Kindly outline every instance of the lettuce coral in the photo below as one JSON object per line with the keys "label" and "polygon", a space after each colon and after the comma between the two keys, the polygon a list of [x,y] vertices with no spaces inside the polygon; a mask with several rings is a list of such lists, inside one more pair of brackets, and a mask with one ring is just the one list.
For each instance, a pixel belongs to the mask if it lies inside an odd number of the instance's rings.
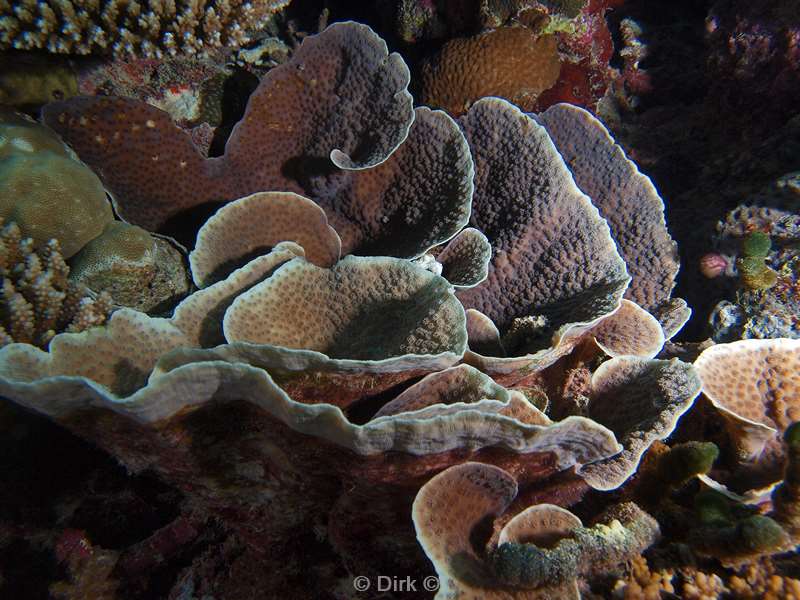
{"label": "lettuce coral", "polygon": [[[458,123],[441,111],[411,107],[406,66],[367,27],[345,22],[307,39],[290,62],[267,74],[220,158],[204,159],[165,114],[143,104],[115,98],[79,98],[47,107],[45,117],[101,175],[121,213],[153,228],[209,200],[227,202],[200,230],[189,264],[197,287],[166,319],[122,308],[101,329],[56,335],[46,351],[19,342],[0,349],[0,394],[58,422],[109,452],[134,473],[149,469],[182,492],[200,520],[214,516],[260,556],[295,557],[297,530],[310,531],[323,518],[329,541],[348,568],[389,569],[400,563],[424,564],[421,551],[398,557],[397,547],[414,547],[409,512],[418,525],[432,488],[446,498],[469,569],[495,586],[499,572],[511,583],[539,586],[535,577],[521,577],[516,550],[521,532],[546,517],[521,505],[534,494],[540,504],[573,502],[588,490],[616,489],[632,475],[650,444],[669,435],[699,389],[696,371],[685,362],[653,360],[669,334],[646,308],[624,297],[630,281],[621,241],[631,242],[630,261],[670,259],[660,200],[652,197],[642,228],[629,209],[595,206],[544,124],[500,98],[478,100]],[[621,505],[585,529],[554,506],[546,509],[577,537],[539,555],[545,570],[567,565],[555,587],[571,595],[583,567],[562,559],[574,554],[607,570],[646,547],[658,532],[651,518],[633,505]],[[522,492],[506,515],[512,522],[502,539],[514,549],[510,560],[468,547],[473,522],[512,503],[519,487]],[[591,117],[578,111],[574,116],[606,145],[587,160],[647,186],[621,154],[607,152],[613,141]],[[572,392],[586,401],[567,417],[563,408]],[[433,536],[419,530],[424,550],[443,545]],[[641,250],[651,238],[662,242],[654,259]],[[652,309],[670,300],[671,285],[664,285]],[[613,182],[600,182],[592,194],[614,194]],[[457,485],[441,485],[455,473],[467,473]],[[288,582],[284,571],[274,574],[276,588]],[[356,543],[354,532],[379,532]],[[459,586],[467,580],[442,567]]]}

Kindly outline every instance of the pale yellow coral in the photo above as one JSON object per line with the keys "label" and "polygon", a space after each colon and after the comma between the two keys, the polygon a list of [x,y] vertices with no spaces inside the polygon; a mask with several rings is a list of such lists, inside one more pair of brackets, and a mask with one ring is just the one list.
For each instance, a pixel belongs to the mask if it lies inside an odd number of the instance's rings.
{"label": "pale yellow coral", "polygon": [[289,4],[289,0],[169,0],[95,0],[89,3],[70,0],[12,0],[0,4],[0,49],[43,49],[55,53],[84,54],[110,52],[116,55],[136,55],[151,57],[180,53],[195,54],[211,48],[239,46],[249,41],[248,31],[261,29],[272,14]]}
{"label": "pale yellow coral", "polygon": [[111,309],[110,297],[102,294],[95,299],[88,296],[85,289],[68,281],[69,269],[64,260],[57,240],[50,240],[40,251],[35,251],[31,238],[23,238],[17,223],[10,223],[0,229],[0,274],[3,280],[0,292],[0,347],[13,342],[31,343],[43,348],[58,331],[77,332],[104,323]]}

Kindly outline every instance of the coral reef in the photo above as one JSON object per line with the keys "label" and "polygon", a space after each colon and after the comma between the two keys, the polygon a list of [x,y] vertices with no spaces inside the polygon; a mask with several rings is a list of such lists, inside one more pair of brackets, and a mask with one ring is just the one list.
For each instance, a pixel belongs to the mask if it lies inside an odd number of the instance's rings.
{"label": "coral reef", "polygon": [[723,300],[715,307],[710,318],[713,338],[717,341],[731,341],[737,339],[787,337],[794,338],[800,337],[800,330],[797,315],[800,310],[800,249],[800,190],[797,173],[790,173],[781,177],[727,214],[717,225],[717,234],[714,240],[717,250],[703,258],[715,264],[712,275],[739,276],[733,301]]}
{"label": "coral reef", "polygon": [[157,1],[103,0],[87,4],[62,1],[27,2],[23,0],[4,0],[0,17],[0,48],[21,50],[42,49],[55,53],[83,54],[98,53],[112,53],[119,57],[130,55],[153,57],[179,53],[195,54],[215,49],[241,45],[250,41],[249,32],[264,26],[272,14],[289,4],[287,0],[261,0],[252,3],[232,0],[192,2],[185,0],[166,3]]}
{"label": "coral reef", "polygon": [[60,245],[57,240],[51,240],[42,248],[35,250],[31,239],[22,237],[21,229],[13,222],[4,225],[0,218],[0,274],[2,278],[2,297],[0,305],[0,346],[5,346],[14,342],[31,344],[45,348],[58,332],[80,332],[105,322],[111,310],[111,299],[104,293],[95,298],[88,295],[86,289],[68,280],[69,269],[60,251]]}
{"label": "coral reef", "polygon": [[[585,110],[560,104],[534,116],[499,98],[477,99],[457,122],[441,111],[412,107],[406,65],[367,26],[337,23],[299,46],[290,60],[265,75],[221,157],[207,158],[165,112],[132,99],[83,97],[49,105],[43,116],[101,176],[122,215],[156,230],[214,202],[225,204],[200,227],[189,264],[195,290],[164,318],[119,308],[103,327],[54,335],[46,349],[15,342],[0,349],[0,395],[47,418],[107,452],[131,473],[152,477],[178,494],[169,517],[123,542],[105,543],[79,529],[46,539],[59,564],[51,594],[127,594],[133,597],[324,597],[322,593],[352,595],[351,574],[419,577],[436,569],[443,597],[461,592],[479,597],[580,597],[624,577],[629,563],[646,552],[657,574],[634,562],[638,587],[708,590],[734,589],[738,582],[715,575],[735,562],[750,565],[790,546],[797,521],[796,348],[790,340],[712,346],[691,366],[663,347],[690,316],[685,301],[671,297],[678,270],[675,243],[667,232],[662,199],[601,124]],[[128,256],[128,281],[142,280],[158,256],[146,231],[115,221],[73,257],[76,277],[92,278]],[[749,506],[724,485],[759,463],[742,465],[743,456],[762,453],[785,460],[785,479],[773,482],[772,508]],[[782,232],[744,236],[744,254],[769,267]],[[547,13],[580,20],[593,3],[548,3]],[[34,541],[38,530],[2,531],[0,552],[9,537]],[[793,581],[781,570],[773,589],[791,590]],[[75,161],[60,143],[45,151]],[[30,135],[29,147],[56,144]]]}

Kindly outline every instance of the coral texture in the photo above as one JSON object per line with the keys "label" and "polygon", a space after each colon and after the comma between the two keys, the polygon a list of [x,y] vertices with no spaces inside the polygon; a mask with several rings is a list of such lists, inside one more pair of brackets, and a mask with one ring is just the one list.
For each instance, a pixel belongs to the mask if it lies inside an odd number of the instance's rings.
{"label": "coral texture", "polygon": [[[663,231],[662,206],[651,197],[643,226],[625,205],[602,212],[582,190],[546,127],[501,98],[478,100],[458,123],[441,111],[411,107],[406,66],[366,26],[341,22],[304,42],[289,62],[267,73],[220,158],[206,159],[164,113],[130,99],[82,98],[48,106],[44,119],[64,134],[109,186],[119,211],[157,228],[210,201],[226,204],[200,228],[189,270],[199,288],[180,302],[168,319],[125,308],[116,311],[104,327],[53,336],[46,351],[21,342],[0,349],[0,396],[45,416],[107,452],[131,473],[148,473],[182,495],[176,519],[124,551],[108,580],[185,557],[188,546],[203,548],[203,581],[194,580],[198,563],[176,576],[175,585],[196,595],[241,596],[202,582],[245,577],[261,595],[283,597],[301,574],[297,567],[325,552],[333,562],[317,565],[327,581],[343,573],[421,573],[428,567],[423,551],[432,553],[445,590],[479,588],[478,597],[576,597],[581,580],[612,575],[658,537],[658,524],[630,501],[608,508],[600,491],[619,488],[636,470],[648,446],[669,436],[700,388],[694,367],[678,360],[654,360],[685,306],[664,292],[651,310],[677,317],[663,329],[651,312],[623,296],[631,279],[614,237],[631,241],[631,262],[660,261],[667,253],[647,258],[640,248]],[[646,186],[598,123],[579,111],[577,117],[603,149],[587,148],[587,159],[637,185]],[[132,234],[131,249],[146,255],[148,238],[128,225],[113,225]],[[612,175],[592,189],[601,199],[618,192]],[[81,571],[92,573],[92,564],[78,561],[68,574],[80,591]],[[587,527],[565,510],[583,498]],[[269,563],[268,581],[254,573]],[[224,548],[214,530],[230,537]]]}
{"label": "coral texture", "polygon": [[35,250],[31,238],[22,238],[20,229],[14,222],[4,225],[0,218],[0,274],[2,278],[2,296],[0,300],[0,347],[15,342],[45,347],[59,331],[78,332],[105,322],[111,309],[111,299],[102,293],[96,300],[88,295],[86,289],[68,280],[69,270],[61,253],[58,241],[50,240],[42,249]]}
{"label": "coral texture", "polygon": [[468,594],[483,598],[525,598],[540,597],[579,598],[577,579],[583,575],[603,573],[637,555],[657,540],[660,534],[657,522],[634,504],[619,504],[607,510],[593,527],[583,528],[578,518],[555,506],[540,505],[527,508],[508,521],[499,533],[497,545],[487,540],[485,552],[478,550],[480,542],[474,539],[480,522],[495,519],[508,509],[518,492],[517,481],[508,473],[494,466],[477,463],[465,463],[440,473],[421,488],[414,502],[412,515],[419,540],[439,576],[440,586],[436,599]]}
{"label": "coral texture", "polygon": [[447,43],[437,55],[423,66],[421,102],[426,105],[443,109],[455,116],[463,115],[476,100],[488,96],[496,96],[504,98],[526,110],[531,110],[540,94],[552,86],[557,80],[560,68],[556,37],[549,35],[538,36],[528,29],[521,27],[504,27],[470,38],[452,40]]}
{"label": "coral texture", "polygon": [[740,434],[746,447],[752,452],[760,452],[766,440],[776,432],[784,432],[791,422],[800,419],[800,344],[800,340],[775,339],[771,340],[744,340],[727,344],[719,344],[704,350],[694,363],[703,381],[703,394],[726,415],[727,419]]}
{"label": "coral texture", "polygon": [[476,164],[476,177],[471,224],[486,235],[493,249],[487,280],[474,288],[457,293],[465,308],[480,311],[493,322],[502,336],[517,326],[526,326],[522,319],[539,319],[526,336],[517,335],[517,348],[506,347],[510,356],[530,354],[537,358],[526,359],[528,364],[539,361],[546,366],[558,357],[557,347],[570,348],[570,342],[617,309],[629,280],[606,223],[587,197],[580,192],[544,128],[502,99],[485,99],[477,102],[461,120]]}
{"label": "coral texture", "polygon": [[589,113],[573,106],[560,104],[550,108],[536,118],[547,131],[570,170],[579,188],[592,199],[593,203],[608,222],[612,235],[625,262],[632,280],[624,296],[648,311],[653,310],[670,299],[679,267],[676,244],[667,231],[664,213],[664,203],[649,178],[639,172],[635,164],[628,159],[601,123]]}
{"label": "coral texture", "polygon": [[152,235],[139,227],[120,221],[112,221],[107,225],[102,234],[90,241],[71,260],[70,279],[95,291],[107,293],[117,305],[131,307],[146,312],[171,308],[177,300],[189,292],[190,282],[184,263],[186,258],[173,242]]}
{"label": "coral texture", "polygon": [[54,238],[59,240],[64,257],[68,259],[92,239],[98,236],[113,217],[103,186],[97,176],[82,163],[46,128],[16,114],[3,111],[0,115],[0,186],[3,190],[0,200],[0,218],[16,222],[26,237],[31,237],[38,247]]}
{"label": "coral texture", "polygon": [[[594,420],[610,428],[624,448],[620,455],[585,467],[581,475],[596,489],[614,489],[626,481],[637,469],[642,455],[654,441],[666,439],[674,430],[680,417],[691,407],[701,388],[701,382],[697,372],[687,364],[674,359],[670,361],[649,360],[628,356],[613,359],[604,363],[592,375],[590,400],[588,406],[588,414]],[[620,404],[619,399],[623,394],[627,400]]]}
{"label": "coral texture", "polygon": [[179,53],[195,54],[217,48],[234,47],[247,43],[251,31],[263,27],[273,13],[288,5],[288,0],[257,0],[253,2],[238,0],[214,0],[161,2],[157,0],[96,0],[92,2],[81,2],[50,0],[35,2],[23,0],[4,0],[0,7],[0,49],[34,50],[43,49],[53,53],[92,54],[112,53],[119,57],[133,55],[153,57]]}

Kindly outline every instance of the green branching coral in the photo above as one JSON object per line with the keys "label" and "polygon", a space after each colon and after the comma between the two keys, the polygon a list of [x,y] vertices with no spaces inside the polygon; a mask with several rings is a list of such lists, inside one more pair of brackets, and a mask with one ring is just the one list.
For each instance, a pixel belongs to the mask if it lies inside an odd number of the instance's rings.
{"label": "green branching coral", "polygon": [[507,585],[530,588],[561,583],[591,573],[609,572],[618,565],[639,554],[656,541],[660,534],[658,523],[634,503],[623,503],[611,507],[599,518],[598,523],[589,528],[579,527],[573,530],[570,537],[562,539],[553,548],[542,548],[533,544],[508,543],[499,545],[489,556],[489,563],[497,579]]}
{"label": "green branching coral", "polygon": [[15,342],[23,342],[45,347],[56,333],[61,331],[76,332],[104,323],[111,309],[110,298],[102,294],[96,299],[87,296],[85,289],[68,281],[69,269],[62,256],[58,241],[50,240],[40,251],[35,251],[31,238],[23,238],[19,228],[14,222],[0,228],[0,274],[2,278],[2,289],[0,293],[0,346]]}

